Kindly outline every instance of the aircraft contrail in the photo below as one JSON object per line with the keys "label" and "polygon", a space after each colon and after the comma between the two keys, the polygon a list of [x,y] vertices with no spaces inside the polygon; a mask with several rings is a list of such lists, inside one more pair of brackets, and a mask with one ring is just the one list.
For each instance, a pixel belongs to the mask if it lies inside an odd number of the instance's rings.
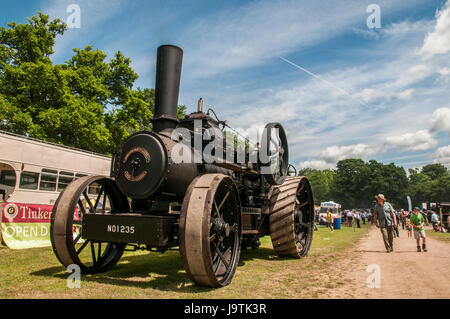
{"label": "aircraft contrail", "polygon": [[279,58],[282,59],[282,60],[301,70],[315,78],[325,83],[335,89],[355,100],[364,105],[365,106],[369,106],[364,102],[358,99],[353,96],[348,92],[345,90],[326,80],[317,75],[298,65],[282,57]]}

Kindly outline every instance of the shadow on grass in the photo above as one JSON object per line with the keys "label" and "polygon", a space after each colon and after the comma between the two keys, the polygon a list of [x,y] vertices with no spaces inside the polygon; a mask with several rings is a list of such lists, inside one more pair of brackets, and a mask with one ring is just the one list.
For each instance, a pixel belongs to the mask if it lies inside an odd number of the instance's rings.
{"label": "shadow on grass", "polygon": [[[213,288],[200,287],[192,283],[186,273],[183,267],[181,258],[178,252],[174,251],[169,251],[164,254],[158,253],[151,253],[140,255],[130,255],[123,257],[113,269],[104,273],[96,274],[87,274],[82,277],[83,282],[94,282],[116,286],[142,288],[151,288],[163,291],[188,292],[207,292],[215,289]],[[266,248],[260,248],[257,250],[252,250],[248,249],[241,252],[240,260],[237,267],[242,267],[248,262],[255,259],[264,260],[278,259],[273,250]],[[64,268],[62,266],[43,269],[31,273],[31,275],[55,278],[66,280],[69,274],[65,272]]]}

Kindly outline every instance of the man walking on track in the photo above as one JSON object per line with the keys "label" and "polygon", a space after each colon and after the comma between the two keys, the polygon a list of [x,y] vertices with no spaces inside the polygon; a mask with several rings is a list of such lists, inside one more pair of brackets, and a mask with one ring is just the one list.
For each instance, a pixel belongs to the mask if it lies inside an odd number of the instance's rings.
{"label": "man walking on track", "polygon": [[376,227],[380,228],[387,253],[394,252],[393,243],[393,231],[396,226],[397,228],[397,220],[395,215],[394,210],[390,203],[386,202],[384,194],[380,194],[376,196],[377,202],[374,209],[374,222]]}

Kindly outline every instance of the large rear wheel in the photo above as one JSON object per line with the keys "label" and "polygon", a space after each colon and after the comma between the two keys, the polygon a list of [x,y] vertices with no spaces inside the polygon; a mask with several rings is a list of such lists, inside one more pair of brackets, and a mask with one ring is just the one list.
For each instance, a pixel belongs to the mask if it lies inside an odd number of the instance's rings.
{"label": "large rear wheel", "polygon": [[311,246],[313,235],[314,211],[314,204],[312,190],[309,181],[304,177],[287,177],[285,182],[279,186],[273,186],[271,190],[270,207],[271,207],[270,216],[270,230],[272,242],[275,252],[280,256],[286,256],[298,258],[305,257],[308,253]]}
{"label": "large rear wheel", "polygon": [[50,233],[52,246],[55,254],[60,262],[66,267],[72,264],[78,265],[83,273],[97,273],[105,271],[114,266],[119,260],[123,254],[124,246],[120,244],[100,242],[95,242],[82,239],[82,227],[83,215],[91,213],[107,213],[112,214],[116,212],[126,213],[129,212],[129,205],[126,197],[121,194],[113,180],[99,176],[88,176],[76,180],[68,185],[58,198],[53,208]]}
{"label": "large rear wheel", "polygon": [[191,184],[183,201],[180,218],[180,251],[184,266],[189,277],[198,285],[210,287],[221,287],[229,284],[233,277],[239,260],[240,252],[241,226],[241,213],[240,202],[235,182],[229,177],[222,174],[207,174],[196,178]]}

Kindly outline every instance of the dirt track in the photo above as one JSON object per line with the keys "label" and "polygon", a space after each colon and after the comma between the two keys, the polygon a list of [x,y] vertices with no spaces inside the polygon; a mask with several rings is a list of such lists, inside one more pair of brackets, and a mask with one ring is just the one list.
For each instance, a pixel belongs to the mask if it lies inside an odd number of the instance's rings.
{"label": "dirt track", "polygon": [[[407,237],[407,231],[400,229],[400,238],[394,238],[394,253],[386,253],[379,229],[373,227],[365,238],[363,238],[357,247],[356,252],[349,257],[353,262],[341,265],[347,269],[345,285],[332,291],[327,296],[333,298],[393,298],[397,299],[414,298],[450,298],[450,244],[427,237],[427,246],[428,252],[417,253],[415,239]],[[379,265],[381,277],[381,288],[368,288],[367,279],[373,272],[366,272],[368,265]]]}

